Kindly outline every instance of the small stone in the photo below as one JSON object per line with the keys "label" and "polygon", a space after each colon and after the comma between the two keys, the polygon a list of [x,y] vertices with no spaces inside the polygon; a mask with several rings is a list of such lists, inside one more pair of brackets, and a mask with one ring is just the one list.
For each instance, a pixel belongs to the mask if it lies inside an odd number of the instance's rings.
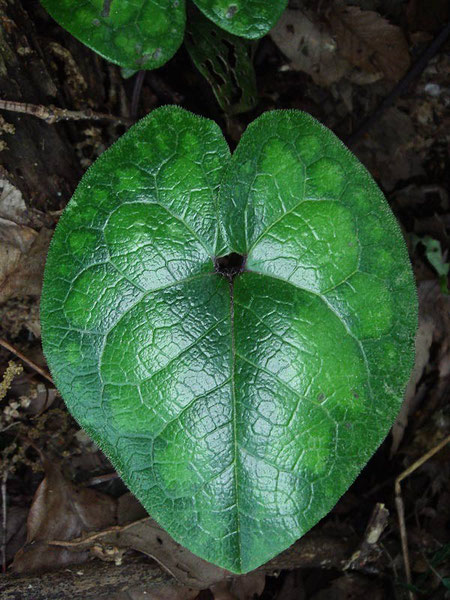
{"label": "small stone", "polygon": [[438,84],[432,83],[427,83],[424,87],[424,91],[429,95],[433,97],[437,97],[439,96],[441,92],[441,88]]}

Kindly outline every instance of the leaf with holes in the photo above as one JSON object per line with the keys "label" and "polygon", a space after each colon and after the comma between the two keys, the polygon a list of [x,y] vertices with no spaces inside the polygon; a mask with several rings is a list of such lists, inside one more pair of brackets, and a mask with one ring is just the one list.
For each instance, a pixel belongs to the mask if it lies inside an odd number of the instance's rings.
{"label": "leaf with holes", "polygon": [[231,34],[217,27],[192,5],[189,15],[186,31],[185,45],[194,64],[209,83],[218,102],[223,111],[229,115],[237,114],[253,109],[257,103],[256,78],[253,63],[254,43]]}
{"label": "leaf with holes", "polygon": [[98,159],[82,180],[59,223],[51,245],[46,267],[41,310],[44,351],[56,382],[72,414],[103,449],[131,490],[151,514],[176,540],[201,557],[237,573],[251,571],[293,543],[332,508],[385,437],[399,409],[412,364],[417,304],[411,269],[400,230],[384,198],[365,169],[331,132],[305,113],[294,111],[267,112],[247,128],[232,158],[218,126],[177,107],[163,107],[144,118]]}
{"label": "leaf with holes", "polygon": [[[82,4],[76,0],[41,0],[43,6],[59,24],[86,45],[108,60],[120,65],[129,71],[144,69],[155,69],[166,63],[175,53],[183,41],[186,17],[185,0],[85,0]],[[287,4],[287,0],[212,0],[195,0],[201,10],[217,25],[234,34],[252,39],[264,36],[278,19]]]}

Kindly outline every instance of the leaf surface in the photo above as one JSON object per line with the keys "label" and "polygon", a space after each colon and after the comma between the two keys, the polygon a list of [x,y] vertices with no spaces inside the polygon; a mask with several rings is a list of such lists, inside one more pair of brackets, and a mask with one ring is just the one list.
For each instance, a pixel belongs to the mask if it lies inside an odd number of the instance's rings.
{"label": "leaf surface", "polygon": [[263,37],[276,24],[287,4],[287,0],[194,0],[195,3],[202,12],[218,26],[235,35],[251,39]]}
{"label": "leaf surface", "polygon": [[[413,361],[417,303],[411,271],[401,233],[382,195],[364,168],[333,134],[308,115],[294,110],[266,113],[249,126],[232,158],[217,125],[173,106],[157,110],[137,124],[89,169],[59,222],[47,259],[41,312],[44,349],[54,378],[71,412],[107,454],[130,489],[159,524],[194,553],[233,572],[249,572],[289,546],[332,508],[387,434],[399,407]],[[246,256],[245,269],[233,278],[215,271],[232,252]]]}
{"label": "leaf surface", "polygon": [[56,21],[79,40],[105,58],[128,69],[154,69],[163,65],[173,56],[181,44],[184,36],[185,18],[185,0],[42,0],[42,4]]}

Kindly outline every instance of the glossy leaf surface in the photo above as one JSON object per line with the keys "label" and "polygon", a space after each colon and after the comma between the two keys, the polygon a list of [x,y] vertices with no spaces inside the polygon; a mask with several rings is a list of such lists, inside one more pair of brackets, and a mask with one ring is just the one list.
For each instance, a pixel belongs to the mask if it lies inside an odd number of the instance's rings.
{"label": "glossy leaf surface", "polygon": [[[417,307],[413,280],[402,235],[385,200],[366,170],[332,133],[308,115],[294,110],[266,113],[249,126],[232,158],[217,125],[178,108],[164,107],[144,118],[98,159],[85,176],[57,226],[46,267],[41,311],[44,350],[54,378],[71,412],[109,457],[126,483],[150,513],[179,543],[207,560],[237,573],[252,570],[293,543],[332,508],[385,437],[399,408],[412,364]],[[245,268],[232,277],[215,271],[239,259],[230,252],[246,256]]]}
{"label": "glossy leaf surface", "polygon": [[166,63],[175,53],[181,44],[184,36],[185,20],[185,0],[41,0],[44,7],[57,22],[79,40],[105,58],[128,69],[154,69]]}
{"label": "glossy leaf surface", "polygon": [[218,26],[235,35],[251,39],[263,37],[276,24],[287,4],[287,0],[194,0],[195,3],[202,12]]}

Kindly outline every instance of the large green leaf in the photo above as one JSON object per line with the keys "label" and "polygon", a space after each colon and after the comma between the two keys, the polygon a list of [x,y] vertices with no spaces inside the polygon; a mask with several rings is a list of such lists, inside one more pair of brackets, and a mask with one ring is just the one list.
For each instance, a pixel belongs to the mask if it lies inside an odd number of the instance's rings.
{"label": "large green leaf", "polygon": [[175,53],[181,44],[184,36],[185,18],[185,0],[41,0],[44,7],[58,23],[78,39],[105,58],[129,69],[154,69],[166,63]]}
{"label": "large green leaf", "polygon": [[220,27],[235,35],[251,39],[263,37],[277,22],[287,5],[287,0],[194,0],[195,3],[205,15]]}
{"label": "large green leaf", "polygon": [[72,414],[107,454],[128,486],[152,515],[178,541],[205,559],[236,572],[249,572],[290,545],[333,507],[386,435],[399,408],[412,363],[417,306],[413,280],[402,235],[380,191],[357,159],[325,128],[308,115],[294,110],[266,113],[249,126],[232,158],[217,125],[178,108],[159,108],[136,125],[90,167],[60,220],[48,254],[42,300],[43,345],[53,376]]}

